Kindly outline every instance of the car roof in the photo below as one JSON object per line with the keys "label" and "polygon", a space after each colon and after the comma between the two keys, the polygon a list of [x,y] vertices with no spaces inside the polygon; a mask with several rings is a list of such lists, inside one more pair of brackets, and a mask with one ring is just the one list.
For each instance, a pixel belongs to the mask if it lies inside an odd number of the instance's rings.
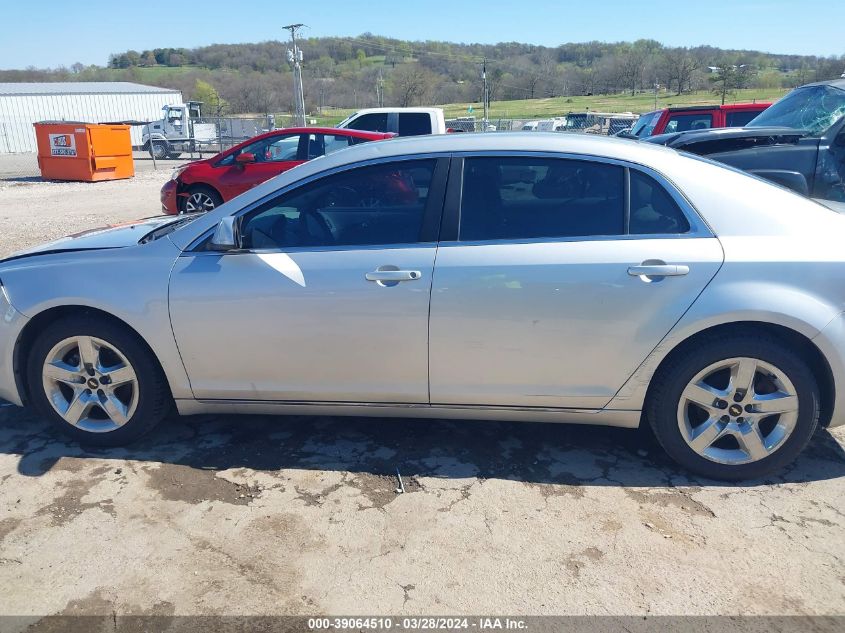
{"label": "car roof", "polygon": [[791,192],[728,167],[647,142],[577,133],[507,132],[481,132],[393,138],[387,141],[361,144],[306,162],[260,184],[168,236],[178,248],[186,248],[196,237],[214,228],[222,218],[289,187],[333,170],[384,159],[423,159],[440,155],[468,153],[527,153],[617,160],[645,167],[673,182],[694,205],[703,203],[708,213],[705,218],[716,233],[741,234],[750,226],[767,226],[768,207],[789,208],[790,212],[769,228],[773,231],[786,234],[801,227],[802,215],[823,209],[827,214],[832,212]]}
{"label": "car roof", "polygon": [[674,151],[652,145],[633,143],[629,140],[586,134],[551,132],[539,132],[529,136],[519,131],[509,132],[498,132],[430,135],[392,138],[389,142],[362,144],[310,162],[308,171],[317,172],[351,163],[393,157],[448,153],[495,151],[547,152],[577,154],[635,162],[649,162],[657,157]]}
{"label": "car roof", "polygon": [[671,106],[646,113],[643,115],[666,111],[669,112],[688,111],[711,110],[731,110],[735,109],[760,107],[764,109],[769,107],[773,103],[769,102],[747,102],[745,103],[740,103],[720,105],[719,104],[703,105]]}
{"label": "car roof", "polygon": [[845,90],[845,78],[839,78],[841,79],[836,79],[816,82],[804,85],[800,87],[827,85],[832,86],[841,90]]}
{"label": "car roof", "polygon": [[419,113],[421,112],[428,113],[441,110],[441,108],[433,107],[377,107],[375,108],[364,108],[358,109],[352,114],[373,113],[387,113],[400,112]]}

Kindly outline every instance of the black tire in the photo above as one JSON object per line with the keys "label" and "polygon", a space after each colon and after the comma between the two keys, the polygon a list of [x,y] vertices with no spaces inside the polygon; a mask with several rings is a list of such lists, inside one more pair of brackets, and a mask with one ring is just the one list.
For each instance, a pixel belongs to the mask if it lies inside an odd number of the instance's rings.
{"label": "black tire", "polygon": [[223,202],[223,199],[217,191],[210,187],[205,185],[197,184],[189,187],[186,192],[187,193],[187,197],[182,198],[179,211],[182,213],[188,212],[186,206],[189,197],[195,194],[202,194],[208,197],[213,205],[212,207],[205,209],[204,213],[210,211],[220,206]]}
{"label": "black tire", "polygon": [[171,151],[169,144],[165,141],[155,140],[150,143],[149,150],[151,157],[157,160],[164,160]]}
{"label": "black tire", "polygon": [[[76,315],[60,319],[47,327],[34,343],[28,355],[27,372],[27,386],[30,399],[37,412],[52,422],[62,432],[84,445],[106,446],[110,447],[128,444],[136,440],[156,426],[168,413],[173,403],[164,374],[149,348],[128,328],[103,317],[88,315]],[[78,428],[65,421],[51,405],[42,383],[42,370],[45,360],[51,349],[61,341],[74,336],[93,336],[106,342],[121,352],[130,363],[136,374],[138,387],[138,401],[134,413],[122,426],[107,432],[94,432]]]}
{"label": "black tire", "polygon": [[[646,403],[646,416],[659,442],[670,457],[682,466],[707,478],[731,481],[760,478],[781,469],[793,461],[806,446],[817,429],[820,409],[820,396],[817,382],[807,362],[802,356],[771,335],[750,330],[707,337],[695,342],[674,353],[663,365],[655,376]],[[721,464],[699,455],[688,445],[680,431],[677,414],[682,392],[697,373],[714,363],[734,357],[747,357],[761,360],[776,367],[787,376],[795,388],[799,403],[796,426],[780,447],[763,459],[745,464]]]}

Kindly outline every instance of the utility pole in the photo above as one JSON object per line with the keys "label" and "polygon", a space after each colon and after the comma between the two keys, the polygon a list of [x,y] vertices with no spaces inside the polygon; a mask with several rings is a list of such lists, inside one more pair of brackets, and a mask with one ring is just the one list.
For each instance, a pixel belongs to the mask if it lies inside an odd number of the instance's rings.
{"label": "utility pole", "polygon": [[484,58],[482,65],[483,93],[483,113],[482,131],[485,132],[488,130],[489,102],[489,93],[486,69],[486,58]]}
{"label": "utility pole", "polygon": [[305,126],[305,110],[303,88],[301,72],[302,52],[297,46],[296,39],[296,33],[304,24],[292,24],[282,27],[290,31],[292,43],[292,50],[287,50],[287,58],[292,67],[294,83],[295,115],[295,125],[300,126]]}
{"label": "utility pole", "polygon": [[377,100],[378,107],[383,107],[384,103],[384,81],[381,70],[379,72],[376,84]]}
{"label": "utility pole", "polygon": [[655,81],[654,84],[654,110],[657,110],[658,91],[660,87],[660,84]]}

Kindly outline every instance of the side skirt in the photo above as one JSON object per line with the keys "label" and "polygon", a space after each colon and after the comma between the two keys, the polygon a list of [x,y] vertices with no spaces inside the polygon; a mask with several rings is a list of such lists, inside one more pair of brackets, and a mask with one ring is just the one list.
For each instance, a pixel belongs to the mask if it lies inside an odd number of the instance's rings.
{"label": "side skirt", "polygon": [[545,408],[495,407],[442,405],[404,404],[297,402],[267,402],[231,400],[204,400],[176,399],[176,405],[180,415],[211,414],[309,415],[328,416],[403,417],[514,421],[582,424],[638,428],[642,411],[636,410],[553,409]]}

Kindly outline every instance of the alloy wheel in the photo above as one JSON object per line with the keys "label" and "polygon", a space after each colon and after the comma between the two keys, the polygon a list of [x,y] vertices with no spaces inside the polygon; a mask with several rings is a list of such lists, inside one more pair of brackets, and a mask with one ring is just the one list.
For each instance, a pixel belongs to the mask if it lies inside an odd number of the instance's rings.
{"label": "alloy wheel", "polygon": [[755,358],[737,357],[713,363],[695,375],[682,392],[677,411],[677,421],[683,439],[698,455],[717,463],[735,465],[756,462],[769,456],[784,444],[797,426],[799,403],[796,389],[786,374],[774,365]]}
{"label": "alloy wheel", "polygon": [[116,348],[105,341],[91,336],[74,336],[61,341],[49,351],[42,368],[42,379],[44,391],[51,406],[67,423],[84,431],[100,433],[112,431],[126,424],[132,417],[138,405],[139,387],[137,376],[128,359]]}
{"label": "alloy wheel", "polygon": [[210,196],[202,192],[195,192],[185,199],[184,213],[202,213],[210,211],[215,208],[215,202]]}

